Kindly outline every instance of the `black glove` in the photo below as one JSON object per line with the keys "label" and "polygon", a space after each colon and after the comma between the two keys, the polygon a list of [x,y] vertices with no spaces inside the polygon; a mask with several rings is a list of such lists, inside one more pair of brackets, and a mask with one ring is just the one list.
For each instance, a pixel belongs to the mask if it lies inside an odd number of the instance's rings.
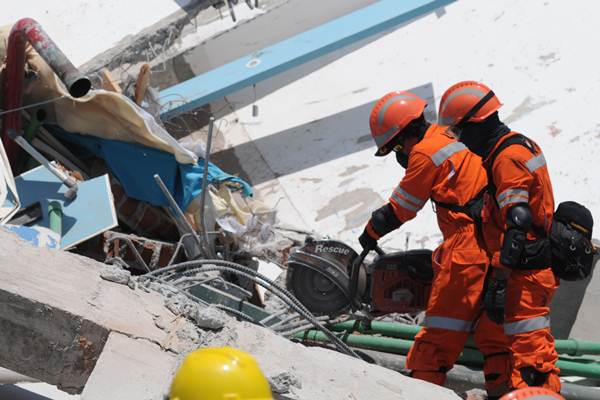
{"label": "black glove", "polygon": [[370,236],[366,228],[365,229],[359,238],[359,242],[363,249],[367,250],[371,250],[375,248],[377,245],[377,240]]}
{"label": "black glove", "polygon": [[490,320],[498,324],[502,324],[504,321],[505,301],[506,295],[507,280],[503,279],[490,278],[484,296],[483,301],[485,310]]}

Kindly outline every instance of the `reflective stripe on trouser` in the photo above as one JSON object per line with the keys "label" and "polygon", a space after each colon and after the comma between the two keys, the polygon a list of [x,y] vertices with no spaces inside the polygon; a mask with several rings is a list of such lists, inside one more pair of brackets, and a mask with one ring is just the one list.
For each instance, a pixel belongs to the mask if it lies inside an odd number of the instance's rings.
{"label": "reflective stripe on trouser", "polygon": [[522,388],[528,386],[521,374],[521,369],[531,367],[542,373],[547,373],[548,377],[542,387],[555,391],[560,390],[560,383],[558,377],[559,370],[556,366],[558,355],[555,349],[553,336],[550,331],[549,320],[549,306],[558,283],[550,269],[527,271],[513,270],[508,281],[504,329],[508,337],[512,352],[513,364],[511,383],[513,388]]}
{"label": "reflective stripe on trouser", "polygon": [[[460,231],[448,238],[434,253],[433,258],[434,278],[425,321],[425,327],[416,335],[414,344],[408,354],[406,366],[413,371],[411,376],[441,385],[445,380],[447,371],[452,368],[462,350],[475,321],[481,316],[481,294],[486,273],[487,257],[477,243],[474,229]],[[489,322],[489,324],[478,323],[475,328],[477,343],[484,354],[508,352],[507,341],[501,326]],[[509,380],[509,364],[506,358],[504,368],[496,367],[490,374],[499,371],[503,375],[493,382],[499,386],[498,380],[505,383]]]}

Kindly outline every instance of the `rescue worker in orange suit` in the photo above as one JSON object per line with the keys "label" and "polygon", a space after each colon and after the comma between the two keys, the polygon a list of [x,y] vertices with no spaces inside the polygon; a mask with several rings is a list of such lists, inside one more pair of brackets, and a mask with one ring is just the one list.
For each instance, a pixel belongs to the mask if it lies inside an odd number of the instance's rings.
{"label": "rescue worker in orange suit", "polygon": [[385,156],[394,150],[398,163],[407,170],[405,175],[393,192],[388,203],[373,212],[359,240],[364,249],[374,249],[378,239],[412,219],[430,198],[437,206],[437,219],[444,241],[433,254],[434,279],[423,328],[416,337],[407,359],[407,368],[411,369],[413,377],[441,385],[445,382],[447,371],[451,369],[462,350],[470,332],[475,331],[476,344],[485,357],[484,369],[489,399],[497,399],[509,390],[510,364],[507,341],[501,328],[482,315],[481,297],[489,261],[487,254],[480,241],[474,219],[466,213],[467,207],[479,198],[487,182],[480,158],[473,155],[447,131],[446,127],[428,123],[422,115],[427,102],[410,92],[392,92],[381,98],[375,105],[370,116],[370,129],[378,149],[375,156]]}
{"label": "rescue worker in orange suit", "polygon": [[440,122],[449,126],[459,139],[474,153],[480,156],[488,173],[489,188],[484,198],[483,218],[484,238],[491,260],[492,270],[484,296],[484,306],[489,317],[498,324],[502,324],[510,343],[512,358],[512,369],[511,386],[515,389],[537,386],[559,393],[561,387],[556,362],[558,357],[550,329],[549,306],[554,293],[559,283],[550,268],[549,249],[538,246],[550,232],[554,208],[553,192],[544,156],[539,146],[527,137],[512,131],[500,121],[497,111],[502,105],[494,93],[485,85],[471,80],[455,84],[445,92],[441,100],[439,114]]}

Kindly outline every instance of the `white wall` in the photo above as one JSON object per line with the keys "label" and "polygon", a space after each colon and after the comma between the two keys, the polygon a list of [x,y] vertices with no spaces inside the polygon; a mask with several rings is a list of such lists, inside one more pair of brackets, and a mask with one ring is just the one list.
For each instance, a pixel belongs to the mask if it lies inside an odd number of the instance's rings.
{"label": "white wall", "polygon": [[[597,50],[600,43],[597,27],[600,3],[588,1],[532,0],[499,0],[495,1],[461,0],[446,7],[444,13],[432,14],[397,29],[349,53],[338,52],[340,58],[314,71],[307,67],[307,76],[294,71],[285,75],[300,75],[300,79],[291,82],[259,99],[260,116],[253,119],[249,105],[236,110],[241,125],[255,141],[272,170],[281,175],[278,179],[285,192],[266,195],[273,203],[284,194],[291,200],[296,214],[288,213],[288,222],[297,223],[344,240],[355,240],[371,211],[385,201],[403,174],[392,158],[382,159],[373,157],[374,148],[357,145],[368,133],[368,115],[370,104],[388,91],[432,84],[437,105],[444,90],[457,81],[469,79],[480,80],[490,85],[504,104],[499,114],[512,128],[529,136],[542,146],[549,166],[557,202],[569,199],[580,201],[591,209],[596,219],[600,220],[599,170],[600,119],[599,115],[600,81]],[[432,210],[427,204],[420,216],[386,241],[393,247],[405,248],[407,231],[411,233],[409,246],[434,246],[440,239]],[[246,104],[254,95],[249,89],[227,97],[234,104]],[[284,76],[257,85],[258,95],[285,80]],[[326,158],[325,163],[315,164],[314,158]],[[340,153],[335,159],[327,155],[333,151]],[[285,132],[278,143],[275,134]]]}

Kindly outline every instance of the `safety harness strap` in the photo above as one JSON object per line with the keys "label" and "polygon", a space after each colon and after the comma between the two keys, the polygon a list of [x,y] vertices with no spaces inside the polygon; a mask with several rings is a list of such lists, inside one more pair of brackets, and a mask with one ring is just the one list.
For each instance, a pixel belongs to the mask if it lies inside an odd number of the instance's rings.
{"label": "safety harness strap", "polygon": [[488,181],[488,190],[495,200],[497,188],[494,183],[492,170],[494,163],[496,159],[500,154],[503,150],[512,145],[520,145],[526,147],[534,156],[537,154],[535,149],[527,137],[521,134],[515,134],[502,142],[494,151],[489,157],[488,167],[487,165],[486,170]]}

